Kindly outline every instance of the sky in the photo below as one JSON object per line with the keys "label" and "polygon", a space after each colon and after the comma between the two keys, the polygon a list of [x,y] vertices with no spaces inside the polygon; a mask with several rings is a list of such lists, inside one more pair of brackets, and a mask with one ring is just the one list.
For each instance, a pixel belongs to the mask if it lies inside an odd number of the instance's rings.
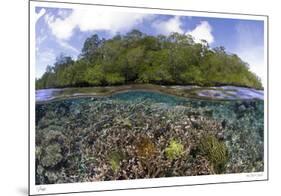
{"label": "sky", "polygon": [[248,63],[251,71],[261,78],[263,84],[265,84],[266,74],[264,71],[264,21],[255,20],[227,19],[222,18],[186,16],[156,14],[110,11],[102,10],[100,7],[94,7],[72,9],[40,7],[35,7],[35,19],[36,37],[35,41],[36,47],[36,78],[40,78],[45,71],[47,65],[53,65],[57,56],[64,54],[76,59],[80,53],[84,42],[87,38],[93,34],[98,34],[100,38],[108,39],[117,34],[125,34],[133,29],[137,29],[149,35],[160,35],[158,34],[168,35],[173,32],[177,32],[183,34],[189,34],[193,36],[196,42],[201,42],[202,39],[206,40],[211,47],[224,46],[227,52],[236,54],[243,60]]}

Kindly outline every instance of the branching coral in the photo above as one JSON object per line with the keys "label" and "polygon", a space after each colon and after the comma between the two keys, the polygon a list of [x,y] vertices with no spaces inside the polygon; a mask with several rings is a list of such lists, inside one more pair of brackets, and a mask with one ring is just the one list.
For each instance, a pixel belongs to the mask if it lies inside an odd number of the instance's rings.
{"label": "branching coral", "polygon": [[228,158],[228,154],[226,146],[223,142],[219,141],[215,136],[211,135],[204,135],[201,140],[199,146],[199,148],[202,153],[202,154],[206,155],[208,159],[213,165],[216,173],[221,173],[224,171]]}
{"label": "branching coral", "polygon": [[120,168],[120,165],[123,158],[124,157],[122,153],[117,151],[114,151],[110,153],[108,157],[108,161],[110,165],[112,170],[116,173]]}
{"label": "branching coral", "polygon": [[140,137],[138,140],[136,147],[136,151],[137,155],[140,159],[147,159],[151,157],[153,157],[153,156],[156,152],[156,147],[155,145],[150,138],[146,137]]}
{"label": "branching coral", "polygon": [[41,164],[45,167],[52,167],[58,164],[63,158],[63,157],[60,146],[59,144],[54,144],[46,147],[46,150],[45,148],[42,155],[41,156],[41,160],[40,158]]}
{"label": "branching coral", "polygon": [[168,159],[173,160],[178,158],[182,156],[184,152],[184,146],[177,140],[171,140],[169,143],[168,147],[165,148],[165,154]]}

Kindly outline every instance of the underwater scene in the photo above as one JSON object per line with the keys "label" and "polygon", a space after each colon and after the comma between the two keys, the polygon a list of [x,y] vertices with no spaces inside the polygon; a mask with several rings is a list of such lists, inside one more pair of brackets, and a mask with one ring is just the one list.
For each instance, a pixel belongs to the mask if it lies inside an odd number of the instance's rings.
{"label": "underwater scene", "polygon": [[264,108],[263,91],[245,88],[225,86],[218,89],[197,89],[197,96],[181,96],[150,90],[130,90],[111,93],[101,96],[70,96],[59,99],[52,99],[52,93],[57,96],[58,89],[36,90],[36,155],[36,184],[52,184],[136,179],[187,176],[258,172],[264,171]]}

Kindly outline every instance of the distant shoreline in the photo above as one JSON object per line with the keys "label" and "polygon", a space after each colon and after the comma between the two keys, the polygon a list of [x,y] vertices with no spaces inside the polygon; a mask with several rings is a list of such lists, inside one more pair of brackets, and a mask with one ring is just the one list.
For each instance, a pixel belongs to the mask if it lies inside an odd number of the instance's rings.
{"label": "distant shoreline", "polygon": [[35,90],[57,89],[61,89],[76,88],[98,88],[111,87],[130,86],[135,85],[133,86],[147,85],[164,86],[168,87],[177,86],[187,86],[205,88],[220,87],[227,86],[238,87],[249,88],[259,90],[264,90],[264,87],[260,88],[244,85],[239,84],[227,83],[214,83],[214,85],[204,85],[193,83],[195,84],[190,83],[192,84],[163,84],[149,83],[145,84],[135,83],[127,83],[129,84],[117,85],[109,85],[91,86],[59,86],[47,88],[40,88]]}

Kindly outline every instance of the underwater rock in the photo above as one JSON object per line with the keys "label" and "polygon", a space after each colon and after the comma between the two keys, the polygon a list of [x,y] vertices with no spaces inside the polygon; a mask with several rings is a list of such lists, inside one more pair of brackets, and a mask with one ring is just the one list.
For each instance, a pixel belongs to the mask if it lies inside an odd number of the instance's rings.
{"label": "underwater rock", "polygon": [[225,128],[227,124],[227,121],[224,119],[221,124],[222,124],[222,128]]}

